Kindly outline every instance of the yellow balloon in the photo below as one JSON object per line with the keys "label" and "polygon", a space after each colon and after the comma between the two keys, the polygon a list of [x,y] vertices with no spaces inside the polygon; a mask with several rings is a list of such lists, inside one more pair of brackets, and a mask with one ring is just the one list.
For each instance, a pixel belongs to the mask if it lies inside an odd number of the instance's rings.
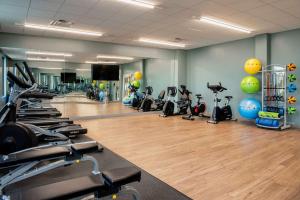
{"label": "yellow balloon", "polygon": [[255,58],[250,58],[252,59],[249,59],[245,62],[244,69],[247,73],[252,75],[258,73],[261,69],[261,64],[260,60],[259,60]]}
{"label": "yellow balloon", "polygon": [[142,78],[142,73],[138,71],[134,73],[134,79],[137,80],[141,80]]}

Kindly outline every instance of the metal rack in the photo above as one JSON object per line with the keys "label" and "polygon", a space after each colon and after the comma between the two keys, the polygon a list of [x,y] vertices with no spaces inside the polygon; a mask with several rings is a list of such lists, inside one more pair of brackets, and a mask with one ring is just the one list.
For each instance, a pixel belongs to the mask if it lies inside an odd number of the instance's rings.
{"label": "metal rack", "polygon": [[[265,107],[269,106],[274,107],[282,108],[283,110],[282,114],[280,118],[271,118],[274,120],[278,120],[279,122],[279,127],[270,126],[266,126],[259,124],[257,124],[257,126],[265,128],[274,129],[278,129],[283,130],[291,127],[292,126],[288,123],[287,114],[287,103],[288,105],[287,98],[287,68],[285,65],[273,64],[272,65],[264,66],[262,69],[262,110],[265,110]],[[265,96],[266,97],[271,97],[269,96],[280,97],[284,97],[282,98],[274,98],[274,100],[266,100]],[[266,117],[265,117],[266,119],[271,119]]]}

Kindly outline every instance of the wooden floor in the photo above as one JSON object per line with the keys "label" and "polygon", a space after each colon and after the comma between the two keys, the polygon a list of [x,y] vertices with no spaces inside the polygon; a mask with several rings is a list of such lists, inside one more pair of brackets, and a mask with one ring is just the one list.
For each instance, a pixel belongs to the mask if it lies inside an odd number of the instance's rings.
{"label": "wooden floor", "polygon": [[[209,124],[204,120],[186,121],[179,117],[161,118],[156,114],[151,115],[131,116],[116,118],[85,121],[79,121],[83,126],[88,128],[88,135],[120,155],[192,198],[200,200],[236,200],[245,199],[296,200],[300,200],[300,130],[292,130],[281,132],[259,129],[249,123],[233,122],[225,122],[217,125]],[[82,104],[69,111],[74,114],[76,108],[78,112],[82,112],[83,108],[78,108]]]}
{"label": "wooden floor", "polygon": [[99,115],[114,114],[131,113],[136,112],[136,111],[123,105],[119,103],[112,103],[106,104],[91,100],[86,98],[78,97],[70,96],[72,97],[56,98],[51,102],[51,105],[57,108],[62,112],[63,116],[63,117],[84,116],[92,116]]}

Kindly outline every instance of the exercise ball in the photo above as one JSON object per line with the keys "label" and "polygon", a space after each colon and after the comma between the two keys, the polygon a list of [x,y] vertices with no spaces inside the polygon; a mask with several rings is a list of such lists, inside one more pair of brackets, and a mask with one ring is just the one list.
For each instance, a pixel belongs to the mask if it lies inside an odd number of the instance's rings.
{"label": "exercise ball", "polygon": [[240,85],[243,92],[250,94],[252,94],[257,93],[260,89],[260,83],[258,79],[256,77],[252,76],[248,76],[246,77],[242,79],[244,80],[242,80]]}
{"label": "exercise ball", "polygon": [[102,102],[104,101],[105,95],[104,91],[100,91],[99,94],[99,101]]}
{"label": "exercise ball", "polygon": [[139,89],[140,87],[140,81],[136,80],[132,82],[131,81],[131,85],[136,89]]}
{"label": "exercise ball", "polygon": [[245,62],[244,69],[247,73],[252,75],[258,73],[261,69],[261,64],[260,60],[259,60],[255,58],[250,58],[252,59],[249,59]]}
{"label": "exercise ball", "polygon": [[141,80],[142,78],[142,73],[138,71],[134,73],[134,79],[137,80]]}
{"label": "exercise ball", "polygon": [[261,111],[261,103],[257,100],[253,98],[247,98],[243,100],[242,100],[239,105],[239,112],[242,117],[248,119],[256,119],[258,116],[259,111]]}
{"label": "exercise ball", "polygon": [[105,84],[104,83],[100,83],[99,85],[99,89],[102,90],[106,89],[105,88]]}

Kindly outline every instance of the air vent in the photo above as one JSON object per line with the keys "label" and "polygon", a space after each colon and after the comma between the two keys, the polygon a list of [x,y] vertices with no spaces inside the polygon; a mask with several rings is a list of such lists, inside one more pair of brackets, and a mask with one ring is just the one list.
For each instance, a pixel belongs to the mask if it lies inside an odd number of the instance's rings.
{"label": "air vent", "polygon": [[186,40],[178,37],[177,36],[174,40],[174,42],[182,42]]}
{"label": "air vent", "polygon": [[54,26],[67,27],[71,27],[74,23],[73,22],[61,19],[57,20],[52,20],[50,23],[50,25]]}

